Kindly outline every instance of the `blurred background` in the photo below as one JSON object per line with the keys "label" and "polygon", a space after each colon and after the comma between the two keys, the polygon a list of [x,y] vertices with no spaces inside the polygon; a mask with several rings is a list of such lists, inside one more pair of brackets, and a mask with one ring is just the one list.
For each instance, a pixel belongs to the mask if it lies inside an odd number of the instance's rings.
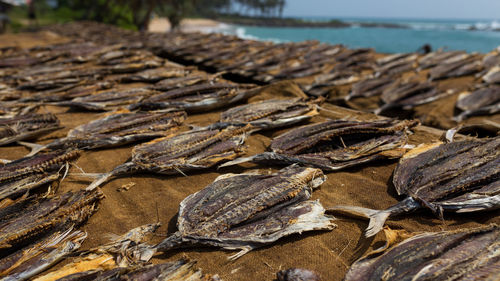
{"label": "blurred background", "polygon": [[219,32],[236,35],[247,39],[268,40],[276,42],[295,42],[307,40],[317,40],[334,44],[341,43],[351,48],[360,48],[369,47],[384,53],[409,52],[426,49],[464,50],[470,52],[489,52],[500,44],[500,0],[479,0],[475,1],[453,0],[430,1],[382,0],[378,1],[366,0],[341,1],[319,0],[121,0],[0,0],[0,32],[16,32],[35,29],[40,26],[78,20],[89,20],[116,25],[128,29],[156,32],[165,32],[176,29],[186,31]]}

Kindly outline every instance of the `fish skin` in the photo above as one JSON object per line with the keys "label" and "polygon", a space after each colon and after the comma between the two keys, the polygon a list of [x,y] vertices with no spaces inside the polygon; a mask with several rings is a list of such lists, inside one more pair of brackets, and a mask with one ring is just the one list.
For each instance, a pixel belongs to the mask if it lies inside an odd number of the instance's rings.
{"label": "fish skin", "polygon": [[500,229],[496,224],[480,228],[450,231],[423,233],[407,239],[386,251],[378,257],[365,257],[355,262],[348,271],[344,280],[348,281],[355,280],[413,280],[417,281],[430,280],[495,280],[500,273],[498,266],[500,241]]}
{"label": "fish skin", "polygon": [[178,231],[155,246],[157,251],[166,251],[179,247],[185,247],[199,243],[229,249],[237,249],[241,251],[230,258],[235,259],[253,249],[273,242],[284,236],[299,232],[314,230],[332,230],[335,226],[331,221],[331,217],[324,216],[324,209],[318,201],[308,201],[314,188],[319,187],[326,179],[321,170],[312,168],[304,168],[293,165],[272,174],[228,174],[218,177],[214,182],[198,192],[190,195],[181,202],[177,224]]}

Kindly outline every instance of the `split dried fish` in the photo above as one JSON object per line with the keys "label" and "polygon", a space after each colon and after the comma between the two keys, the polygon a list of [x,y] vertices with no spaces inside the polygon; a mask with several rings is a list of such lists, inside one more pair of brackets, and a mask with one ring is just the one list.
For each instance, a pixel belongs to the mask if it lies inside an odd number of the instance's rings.
{"label": "split dried fish", "polygon": [[373,236],[381,230],[387,218],[392,216],[409,212],[422,208],[428,208],[443,218],[443,211],[452,211],[458,213],[476,212],[500,208],[500,136],[489,139],[479,139],[460,141],[443,144],[438,143],[423,145],[411,150],[402,157],[393,174],[393,183],[398,194],[409,196],[395,205],[385,210],[378,211],[360,207],[346,206],[337,206],[331,209],[364,215],[370,219],[369,225],[366,232],[367,237]]}
{"label": "split dried fish", "polygon": [[435,84],[429,82],[407,81],[401,81],[398,83],[394,83],[383,91],[381,98],[384,103],[385,104],[375,110],[375,114],[380,114],[389,109],[396,108],[410,109],[416,106],[434,101],[448,95],[452,94],[453,90],[445,91],[440,91]]}
{"label": "split dried fish", "polygon": [[318,274],[312,271],[305,269],[295,268],[291,268],[286,270],[282,270],[277,273],[277,277],[278,281],[320,281],[321,279]]}
{"label": "split dried fish", "polygon": [[65,173],[60,172],[65,168],[68,169],[68,162],[75,160],[79,157],[80,152],[75,150],[70,151],[61,150],[29,157],[25,157],[0,166],[0,200],[7,198],[14,198],[26,193],[40,186],[60,179]]}
{"label": "split dried fish", "polygon": [[66,101],[55,103],[56,105],[76,107],[92,111],[108,111],[132,104],[138,103],[145,98],[158,93],[158,92],[144,88],[132,88],[134,89],[101,92],[93,95],[82,97],[77,97],[70,101]]}
{"label": "split dried fish", "polygon": [[[152,252],[149,245],[144,242],[147,236],[155,232],[161,224],[149,224],[137,227],[120,236],[114,235],[109,243],[104,244],[81,253],[80,256],[72,260],[64,266],[35,279],[39,281],[56,280],[83,280],[90,280],[95,280],[93,276],[100,277],[100,273],[115,269],[123,270],[125,272],[132,270],[136,267],[139,267],[149,260]],[[109,280],[103,278],[97,280]]]}
{"label": "split dried fish", "polygon": [[43,198],[31,197],[4,208],[0,210],[2,216],[0,219],[0,248],[2,252],[15,250],[20,247],[45,234],[57,228],[69,227],[73,225],[77,225],[89,218],[96,210],[96,205],[104,196],[99,190],[89,191],[80,190],[76,192],[69,192],[58,195],[53,195]]}
{"label": "split dried fish", "polygon": [[465,92],[460,94],[456,103],[456,107],[462,111],[459,115],[454,118],[457,121],[461,121],[471,116],[476,115],[489,115],[494,114],[500,111],[500,86],[492,86],[487,88],[483,88],[472,92]]}
{"label": "split dried fish", "polygon": [[248,123],[256,127],[268,129],[286,126],[307,120],[318,114],[315,102],[306,102],[299,98],[295,99],[283,100],[272,99],[254,103],[247,104],[231,108],[221,114],[220,122],[231,123]]}
{"label": "split dried fish", "polygon": [[349,281],[380,280],[390,281],[395,280],[413,280],[417,281],[430,280],[498,280],[500,273],[500,250],[500,228],[495,225],[485,227],[450,231],[422,233],[407,239],[376,257],[365,257],[355,262],[348,271],[344,280]]}
{"label": "split dried fish", "polygon": [[130,75],[125,76],[119,79],[121,83],[122,82],[128,83],[137,82],[151,83],[155,83],[161,80],[172,78],[184,77],[191,72],[191,69],[178,66],[179,67],[161,68],[155,68],[146,70]]}
{"label": "split dried fish", "polygon": [[392,77],[380,77],[376,78],[371,78],[363,80],[353,84],[351,91],[345,100],[349,100],[356,97],[368,97],[381,95],[385,89],[392,85],[395,79]]}
{"label": "split dried fish", "polygon": [[258,92],[253,85],[222,83],[203,83],[176,89],[152,96],[143,100],[139,103],[129,106],[130,111],[138,109],[147,110],[177,108],[191,112],[211,110],[225,106],[242,100],[246,100]]}
{"label": "split dried fish", "polygon": [[238,249],[241,251],[229,258],[236,259],[255,248],[274,242],[280,238],[291,234],[314,230],[332,230],[335,226],[331,221],[332,217],[325,216],[323,207],[319,202],[309,200],[314,189],[318,187],[327,179],[320,169],[298,167],[293,165],[272,174],[227,174],[220,176],[211,184],[200,191],[186,197],[180,205],[177,223],[178,231],[171,235],[153,248],[159,251],[167,251],[174,248],[204,244],[232,250]]}
{"label": "split dried fish", "polygon": [[215,128],[204,128],[176,134],[162,138],[156,139],[147,143],[134,147],[131,161],[125,163],[118,166],[108,173],[102,174],[82,174],[88,176],[97,178],[87,189],[93,189],[112,178],[118,176],[144,171],[163,174],[174,174],[178,172],[182,173],[187,170],[210,168],[223,161],[231,160],[242,154],[244,149],[243,145],[248,134],[256,129],[250,125],[244,126],[231,126],[219,129]]}
{"label": "split dried fish", "polygon": [[155,138],[166,136],[176,131],[186,118],[186,113],[182,111],[175,111],[173,112],[139,112],[133,113],[129,112],[117,113],[105,116],[105,117],[77,127],[68,132],[67,137],[59,139],[45,145],[41,145],[21,143],[34,148],[29,156],[34,154],[43,149],[49,149],[53,150],[58,149],[75,148],[88,150],[99,148],[112,147],[137,142],[149,140]]}
{"label": "split dried fish", "polygon": [[20,115],[9,118],[0,118],[0,146],[22,140],[31,139],[49,133],[58,129],[62,128],[58,119],[55,115],[50,113],[48,114],[34,114]]}
{"label": "split dried fish", "polygon": [[2,281],[26,280],[46,270],[73,252],[79,249],[82,243],[88,235],[85,232],[75,231],[71,228],[65,231],[58,231],[39,241],[0,260],[0,277]]}
{"label": "split dried fish", "polygon": [[[130,280],[141,281],[154,281],[158,280],[179,281],[183,281],[187,280],[192,281],[218,281],[222,280],[216,275],[212,276],[211,275],[203,274],[201,270],[195,268],[195,261],[179,260],[178,261],[165,263],[161,264],[141,266],[129,267],[126,268],[122,267],[106,270],[91,270],[72,274],[56,280],[61,281],[85,281],[89,280],[110,281]],[[50,279],[34,279],[38,281],[44,281]]]}
{"label": "split dried fish", "polygon": [[266,152],[252,156],[238,159],[225,163],[219,167],[234,165],[245,162],[290,164],[295,163],[313,166],[328,171],[337,170],[357,165],[378,159],[398,158],[406,151],[403,147],[407,142],[407,137],[405,131],[417,125],[419,121],[398,121],[386,119],[388,120],[363,121],[331,120],[310,125],[306,125],[289,131],[273,139],[270,148],[273,152]]}
{"label": "split dried fish", "polygon": [[490,69],[482,78],[483,81],[489,84],[500,84],[500,66],[498,66]]}
{"label": "split dried fish", "polygon": [[457,60],[446,61],[432,68],[429,72],[429,80],[436,80],[462,76],[466,75],[470,75],[478,72],[483,69],[482,64],[477,55],[466,55],[462,58]]}

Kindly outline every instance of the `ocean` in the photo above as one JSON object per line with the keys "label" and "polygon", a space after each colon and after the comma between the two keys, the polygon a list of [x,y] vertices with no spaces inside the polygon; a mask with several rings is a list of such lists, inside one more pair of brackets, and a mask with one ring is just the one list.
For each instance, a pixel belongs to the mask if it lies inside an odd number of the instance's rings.
{"label": "ocean", "polygon": [[[343,44],[351,48],[360,48],[367,47],[374,48],[377,52],[386,53],[413,52],[425,44],[430,44],[434,51],[439,48],[447,50],[464,50],[468,52],[479,52],[486,53],[500,46],[500,21],[474,20],[436,20],[394,19],[340,18],[340,20],[353,23],[360,22],[372,23],[376,22],[383,23],[393,23],[407,26],[407,28],[391,28],[373,27],[369,28],[357,26],[345,28],[308,28],[235,26],[222,24],[218,31],[239,36],[247,39],[268,40],[276,42],[294,42],[308,40],[315,40],[335,44]],[[326,18],[302,18],[309,20],[329,20]]]}

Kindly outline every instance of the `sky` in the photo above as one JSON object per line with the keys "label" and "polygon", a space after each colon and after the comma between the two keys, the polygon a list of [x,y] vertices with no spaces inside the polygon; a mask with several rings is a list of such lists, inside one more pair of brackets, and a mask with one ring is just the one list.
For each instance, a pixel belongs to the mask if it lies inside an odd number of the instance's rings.
{"label": "sky", "polygon": [[453,19],[495,19],[500,20],[500,0],[286,0],[286,5],[284,11],[284,16],[323,16],[335,18],[336,17],[366,17],[395,18]]}

